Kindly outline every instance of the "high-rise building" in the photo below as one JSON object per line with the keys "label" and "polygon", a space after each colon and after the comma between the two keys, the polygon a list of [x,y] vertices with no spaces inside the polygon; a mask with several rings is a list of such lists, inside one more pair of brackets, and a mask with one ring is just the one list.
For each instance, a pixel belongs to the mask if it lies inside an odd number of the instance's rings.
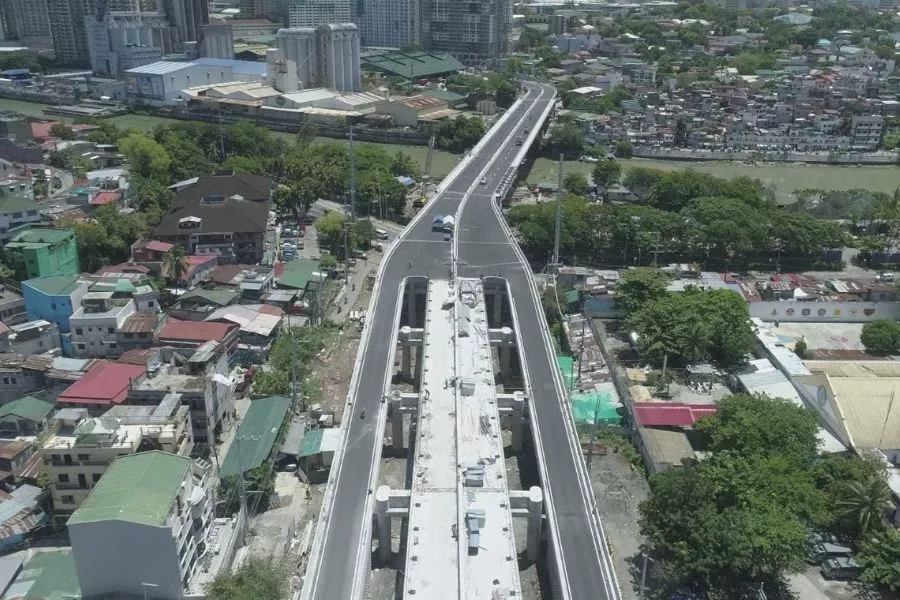
{"label": "high-rise building", "polygon": [[448,52],[463,63],[471,65],[490,64],[496,61],[508,52],[512,18],[512,2],[508,0],[477,0],[470,2],[460,2],[456,0],[423,0],[422,11],[422,40],[426,50]]}
{"label": "high-rise building", "polygon": [[240,12],[242,18],[255,17],[265,17],[277,22],[286,23],[288,10],[287,8],[288,0],[240,0],[239,4]]}
{"label": "high-rise building", "polygon": [[177,30],[179,41],[184,42],[199,42],[202,38],[202,28],[209,23],[209,0],[163,0],[164,14]]}
{"label": "high-rise building", "polygon": [[90,57],[85,19],[94,16],[95,0],[47,0],[48,16],[53,38],[53,45],[57,62],[63,65],[76,66],[88,66],[90,62]]}
{"label": "high-rise building", "polygon": [[85,28],[87,33],[91,69],[97,74],[116,77],[130,69],[159,61],[166,55],[181,49],[177,37],[177,30],[160,13],[150,14],[122,12],[108,12],[100,19],[89,17],[85,19]]}
{"label": "high-rise building", "polygon": [[399,48],[410,43],[421,44],[420,11],[420,0],[353,0],[351,7],[351,21],[357,24],[360,30],[361,43],[367,47]]}
{"label": "high-rise building", "polygon": [[349,23],[351,19],[350,0],[290,0],[288,7],[288,18],[290,28],[311,27],[334,23]]}
{"label": "high-rise building", "polygon": [[287,93],[306,89],[324,87],[340,91],[358,91],[361,86],[360,57],[360,42],[358,28],[353,23],[326,24],[317,28],[293,28],[280,30],[276,36],[277,48],[270,50],[267,57],[269,78],[278,90]]}
{"label": "high-rise building", "polygon": [[201,56],[206,58],[235,59],[233,28],[231,24],[210,24],[202,27],[200,51]]}
{"label": "high-rise building", "polygon": [[12,33],[26,46],[39,47],[50,47],[53,43],[49,17],[47,0],[6,0],[5,2],[8,30]]}

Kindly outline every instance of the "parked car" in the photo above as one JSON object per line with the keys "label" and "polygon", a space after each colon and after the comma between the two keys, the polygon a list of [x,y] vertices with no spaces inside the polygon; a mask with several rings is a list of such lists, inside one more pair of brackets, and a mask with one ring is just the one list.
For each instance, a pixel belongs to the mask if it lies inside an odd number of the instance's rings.
{"label": "parked car", "polygon": [[827,560],[832,558],[845,557],[850,557],[852,553],[851,549],[847,547],[828,542],[821,542],[813,545],[810,550],[809,557],[809,563],[818,565]]}
{"label": "parked car", "polygon": [[841,556],[828,559],[823,562],[820,568],[820,572],[825,579],[832,580],[856,580],[861,572],[861,568],[852,557]]}

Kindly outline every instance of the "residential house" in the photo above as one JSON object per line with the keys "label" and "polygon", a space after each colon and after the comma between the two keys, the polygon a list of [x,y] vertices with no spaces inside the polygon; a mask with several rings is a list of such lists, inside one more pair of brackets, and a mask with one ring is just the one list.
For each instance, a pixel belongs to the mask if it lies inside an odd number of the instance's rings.
{"label": "residential house", "polygon": [[234,304],[239,300],[239,292],[225,288],[199,288],[182,294],[168,313],[172,317],[182,320],[195,321],[200,321],[204,320],[217,309]]}
{"label": "residential house", "polygon": [[74,231],[67,229],[59,229],[29,225],[25,225],[9,231],[10,239],[4,248],[4,252],[8,265],[16,271],[21,280],[39,277],[61,275],[77,275],[79,267],[78,255]]}
{"label": "residential house", "polygon": [[[222,429],[223,422],[233,414],[233,386],[229,376],[229,356],[224,346],[218,342],[210,341],[193,350],[181,348],[164,348],[161,356],[163,361],[157,362],[152,359],[146,363],[151,365],[148,377],[136,383],[128,392],[129,403],[139,405],[156,405],[166,397],[175,396],[181,404],[189,408],[195,441],[198,446],[205,448],[214,443]],[[180,363],[184,366],[173,366]]]}
{"label": "residential house", "polygon": [[232,534],[231,528],[225,536],[215,513],[215,481],[208,463],[164,452],[154,451],[117,458],[104,477],[67,523],[79,582],[85,597],[152,597],[157,599],[174,600],[186,597],[196,576],[209,568],[212,552],[225,556],[215,564],[228,569],[241,536]]}
{"label": "residential house", "polygon": [[155,337],[162,323],[162,313],[150,312],[136,312],[129,316],[117,332],[117,338],[118,347],[122,353],[131,350],[149,348],[155,344]]}
{"label": "residential house", "polygon": [[275,444],[285,424],[291,405],[291,399],[280,396],[271,396],[257,399],[252,402],[236,432],[228,452],[223,460],[219,474],[220,478],[225,479],[232,476],[240,476],[255,468],[271,463],[277,456],[279,449]]}
{"label": "residential house", "polygon": [[400,127],[417,127],[420,121],[432,122],[458,114],[458,111],[449,108],[446,101],[436,98],[422,95],[406,97],[398,97],[382,101],[376,104],[376,110],[377,114],[389,115],[392,119],[395,126]]}
{"label": "residential house", "polygon": [[156,228],[156,235],[160,240],[182,246],[191,254],[216,256],[220,263],[242,263],[255,264],[261,261],[264,253],[272,184],[271,178],[243,173],[224,172],[200,177],[177,184],[173,207]]}
{"label": "residential house", "polygon": [[10,182],[0,187],[0,245],[8,242],[10,238],[10,230],[29,223],[36,223],[41,221],[40,206],[33,200],[31,180],[15,183]]}
{"label": "residential house", "polygon": [[13,475],[17,475],[22,472],[29,460],[35,452],[34,448],[31,442],[20,440],[0,440],[0,475],[0,479],[6,479]]}
{"label": "residential house", "polygon": [[61,393],[57,399],[58,404],[64,407],[88,409],[93,414],[100,414],[113,405],[122,404],[128,397],[130,389],[141,382],[147,374],[145,367],[136,365],[98,361],[88,369],[85,374]]}
{"label": "residential house", "polygon": [[69,335],[71,333],[70,318],[81,306],[81,300],[88,290],[90,283],[80,280],[77,276],[69,275],[59,275],[32,279],[22,282],[22,288],[27,316],[29,320],[37,320],[42,319],[56,324],[61,337],[63,353],[70,357],[74,352]]}
{"label": "residential house", "polygon": [[82,358],[95,357],[118,357],[122,351],[118,343],[118,333],[125,323],[137,310],[134,300],[126,297],[117,297],[115,292],[108,291],[102,292],[89,291],[82,297],[81,307],[69,318],[72,330],[71,339],[75,355]]}
{"label": "residential house", "polygon": [[46,400],[33,396],[26,396],[0,406],[0,436],[7,436],[11,437],[35,435],[44,429],[51,414],[55,409],[55,404]]}
{"label": "residential house", "polygon": [[116,458],[149,450],[159,450],[186,455],[191,452],[189,412],[176,402],[162,402],[158,411],[143,417],[138,416],[89,418],[84,409],[63,409],[57,413],[51,423],[52,433],[40,450],[49,478],[51,496],[53,500],[55,524],[64,525],[74,511],[82,504]]}
{"label": "residential house", "polygon": [[36,355],[0,354],[0,403],[9,402],[31,393],[42,391],[49,398],[54,398],[78,380],[94,365],[96,361],[53,356],[48,354]]}
{"label": "residential house", "polygon": [[213,341],[221,343],[230,357],[236,349],[238,338],[238,326],[230,323],[222,323],[183,321],[173,318],[168,318],[165,324],[158,334],[157,339],[159,344],[191,350],[195,350],[207,342]]}
{"label": "residential house", "polygon": [[33,532],[45,526],[49,520],[47,515],[41,507],[41,500],[44,494],[41,488],[31,485],[25,484],[10,492],[0,491],[0,539],[0,552],[10,552],[18,548],[29,539]]}
{"label": "residential house", "polygon": [[53,323],[43,320],[36,320],[9,327],[0,322],[0,352],[4,352],[27,355],[40,354],[60,350],[60,338],[57,326]]}
{"label": "residential house", "polygon": [[23,296],[15,291],[8,288],[4,285],[0,284],[0,320],[8,326],[23,323],[30,320],[26,310],[26,305]]}
{"label": "residential house", "polygon": [[234,362],[244,365],[259,364],[265,362],[280,329],[283,317],[283,310],[274,306],[259,304],[255,305],[239,305],[220,308],[207,317],[206,321],[213,322],[233,323],[239,325],[238,336],[238,354]]}

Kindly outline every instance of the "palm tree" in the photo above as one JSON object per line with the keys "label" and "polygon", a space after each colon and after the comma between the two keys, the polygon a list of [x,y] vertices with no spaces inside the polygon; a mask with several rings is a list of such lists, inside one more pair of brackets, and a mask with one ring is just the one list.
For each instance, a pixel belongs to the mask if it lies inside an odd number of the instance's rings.
{"label": "palm tree", "polygon": [[836,514],[840,517],[852,522],[858,529],[858,533],[863,536],[871,530],[879,529],[883,526],[886,512],[892,505],[892,492],[882,476],[873,475],[862,481],[847,482],[844,487],[844,497],[836,502]]}
{"label": "palm tree", "polygon": [[163,262],[163,269],[167,278],[173,281],[177,292],[178,283],[184,275],[188,267],[188,261],[186,252],[183,247],[175,245],[164,255]]}

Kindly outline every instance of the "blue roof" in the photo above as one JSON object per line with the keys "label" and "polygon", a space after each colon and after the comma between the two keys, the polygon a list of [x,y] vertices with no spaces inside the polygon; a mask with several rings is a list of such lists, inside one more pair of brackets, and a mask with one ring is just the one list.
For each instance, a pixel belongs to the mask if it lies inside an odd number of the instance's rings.
{"label": "blue roof", "polygon": [[415,180],[407,176],[397,176],[395,179],[399,182],[406,187],[410,187],[415,184]]}

